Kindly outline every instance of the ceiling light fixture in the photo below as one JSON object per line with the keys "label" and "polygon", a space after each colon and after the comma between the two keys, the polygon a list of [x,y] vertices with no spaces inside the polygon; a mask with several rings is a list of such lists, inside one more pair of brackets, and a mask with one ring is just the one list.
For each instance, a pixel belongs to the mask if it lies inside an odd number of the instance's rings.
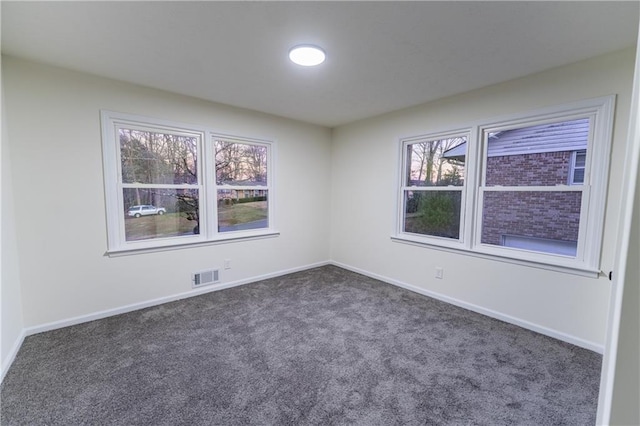
{"label": "ceiling light fixture", "polygon": [[289,57],[291,61],[299,65],[306,66],[315,66],[323,63],[326,57],[324,50],[316,46],[310,45],[297,45],[290,49],[289,53]]}

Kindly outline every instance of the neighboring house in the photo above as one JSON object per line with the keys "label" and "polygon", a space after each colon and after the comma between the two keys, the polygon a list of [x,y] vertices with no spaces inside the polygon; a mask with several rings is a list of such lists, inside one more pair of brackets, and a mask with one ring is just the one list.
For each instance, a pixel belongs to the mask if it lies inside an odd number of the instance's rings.
{"label": "neighboring house", "polygon": [[266,182],[258,181],[249,181],[245,180],[243,181],[237,180],[239,181],[225,181],[224,184],[230,186],[231,188],[223,188],[218,190],[218,201],[222,200],[231,199],[238,200],[246,198],[261,197],[267,196],[267,189],[258,189],[252,188],[246,189],[241,187],[246,186],[252,187],[255,186],[264,186]]}
{"label": "neighboring house", "polygon": [[[540,125],[498,132],[489,136],[486,158],[485,187],[503,186],[507,187],[579,185],[584,182],[586,153],[590,124],[588,118],[570,121]],[[581,201],[581,192],[559,191],[548,192],[538,191],[484,191],[482,230],[482,243],[507,246],[575,256],[577,246]],[[463,162],[467,147],[463,144],[444,153],[443,157]]]}
{"label": "neighboring house", "polygon": [[260,197],[266,196],[267,191],[260,189],[261,190],[253,189],[219,189],[218,199],[236,199],[236,200],[245,198]]}

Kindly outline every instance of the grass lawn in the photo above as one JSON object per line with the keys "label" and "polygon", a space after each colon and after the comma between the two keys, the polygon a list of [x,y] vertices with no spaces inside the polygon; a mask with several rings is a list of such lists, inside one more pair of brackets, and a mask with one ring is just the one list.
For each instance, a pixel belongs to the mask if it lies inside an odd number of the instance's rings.
{"label": "grass lawn", "polygon": [[168,213],[163,215],[145,216],[138,218],[127,218],[125,221],[125,232],[127,241],[131,241],[193,234],[193,230],[196,225],[196,221],[190,221],[185,218],[183,214],[177,213]]}
{"label": "grass lawn", "polygon": [[[143,216],[139,218],[131,218],[127,217],[125,221],[125,232],[127,241],[133,241],[157,238],[163,238],[184,235],[192,235],[197,222],[187,220],[184,214],[178,213],[168,213],[163,215],[147,216]],[[268,219],[268,210],[266,201],[257,201],[259,202],[246,203],[231,205],[223,205],[218,207],[218,216],[219,226],[225,227]]]}
{"label": "grass lawn", "polygon": [[456,239],[459,238],[459,228],[456,222],[448,227],[441,227],[437,229],[424,224],[423,220],[419,216],[419,214],[414,213],[412,214],[406,214],[404,228],[404,232],[427,235],[437,236]]}
{"label": "grass lawn", "polygon": [[267,219],[268,215],[267,201],[259,201],[255,202],[230,205],[222,205],[218,207],[218,226],[230,226],[252,222]]}

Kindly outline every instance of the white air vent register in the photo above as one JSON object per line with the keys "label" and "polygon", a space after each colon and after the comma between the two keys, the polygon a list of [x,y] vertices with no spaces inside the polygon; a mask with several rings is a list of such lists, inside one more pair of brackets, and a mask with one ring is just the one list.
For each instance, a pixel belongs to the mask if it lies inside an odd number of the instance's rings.
{"label": "white air vent register", "polygon": [[192,287],[194,288],[212,284],[220,282],[220,278],[219,269],[212,269],[214,270],[203,271],[192,274]]}

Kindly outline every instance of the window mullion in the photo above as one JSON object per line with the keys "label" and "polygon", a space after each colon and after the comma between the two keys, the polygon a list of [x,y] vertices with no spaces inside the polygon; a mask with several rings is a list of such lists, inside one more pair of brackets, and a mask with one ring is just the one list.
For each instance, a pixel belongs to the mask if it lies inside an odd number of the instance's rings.
{"label": "window mullion", "polygon": [[465,185],[466,189],[464,203],[464,245],[467,250],[472,250],[476,239],[475,230],[477,226],[475,219],[477,215],[477,201],[478,195],[476,190],[481,182],[481,178],[480,173],[482,172],[480,142],[480,127],[474,126],[469,131],[469,140],[467,150],[467,165],[465,181]]}
{"label": "window mullion", "polygon": [[464,191],[465,186],[405,186],[400,189],[403,191],[414,191],[418,192],[423,191]]}
{"label": "window mullion", "polygon": [[555,186],[481,186],[482,189],[487,192],[583,192],[585,185],[557,185]]}
{"label": "window mullion", "polygon": [[217,195],[215,161],[215,149],[211,134],[207,132],[204,145],[204,174],[203,178],[206,194],[207,204],[205,208],[206,215],[203,217],[205,224],[204,228],[208,239],[214,239],[218,233],[217,220]]}
{"label": "window mullion", "polygon": [[122,183],[118,185],[123,189],[128,188],[153,189],[197,189],[201,188],[201,184],[152,184],[130,183]]}

